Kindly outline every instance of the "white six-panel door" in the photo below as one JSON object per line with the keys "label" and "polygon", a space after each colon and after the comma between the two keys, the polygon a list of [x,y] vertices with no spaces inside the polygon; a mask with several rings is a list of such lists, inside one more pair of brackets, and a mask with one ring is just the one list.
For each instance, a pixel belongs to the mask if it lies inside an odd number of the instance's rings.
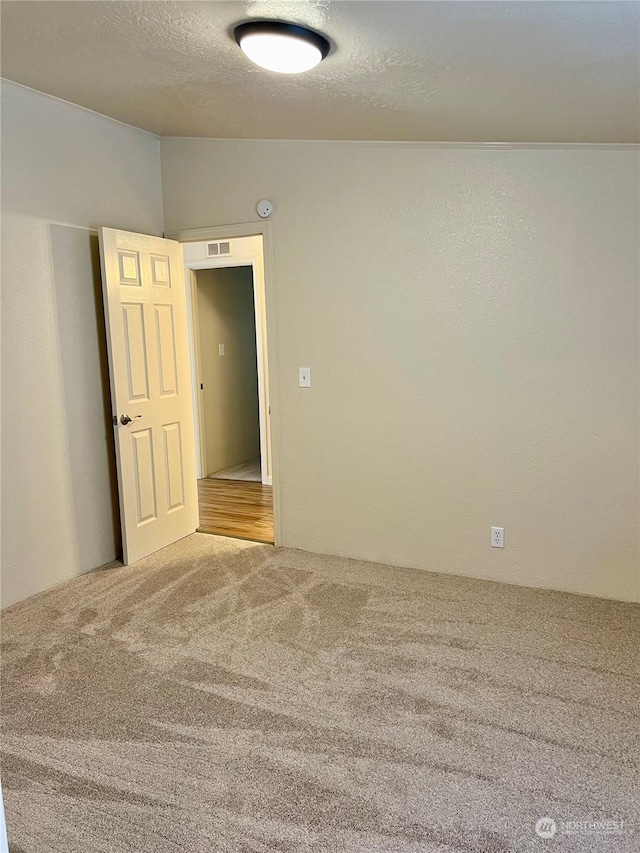
{"label": "white six-panel door", "polygon": [[99,233],[115,442],[124,563],[129,564],[195,531],[198,524],[198,512],[186,299],[181,245],[174,241],[102,227]]}

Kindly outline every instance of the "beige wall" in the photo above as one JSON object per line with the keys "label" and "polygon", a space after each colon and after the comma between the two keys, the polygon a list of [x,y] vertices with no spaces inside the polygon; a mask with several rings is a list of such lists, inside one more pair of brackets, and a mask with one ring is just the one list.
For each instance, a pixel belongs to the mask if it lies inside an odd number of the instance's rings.
{"label": "beige wall", "polygon": [[[638,517],[638,151],[588,148],[487,149],[391,144],[236,142],[172,139],[161,142],[167,230],[249,221],[259,198],[273,199],[278,391],[282,544],[436,570],[631,600],[639,598]],[[2,574],[5,605],[114,558],[117,544],[95,239],[88,230],[102,224],[154,234],[163,232],[158,141],[153,137],[9,84],[2,84]],[[490,525],[505,525],[507,546],[502,552],[488,547]],[[313,388],[297,389],[297,367],[312,366]]]}
{"label": "beige wall", "polygon": [[[629,600],[639,599],[638,412],[639,163],[637,150],[582,148],[498,148],[352,143],[235,142],[171,139],[161,141],[166,229],[192,228],[253,220],[258,199],[272,199],[277,340],[278,398],[282,539],[284,545],[466,575]],[[490,525],[506,527],[506,549],[489,548]],[[297,367],[312,367],[313,388],[297,388]]]}
{"label": "beige wall", "polygon": [[[198,314],[200,345],[201,380],[204,385],[205,430],[207,457],[207,473],[213,473],[258,457],[260,453],[255,321],[252,273],[251,266],[197,271]],[[225,344],[225,356],[219,356],[219,344]]]}
{"label": "beige wall", "polygon": [[2,84],[2,605],[7,605],[116,558],[119,546],[112,439],[96,237],[88,229],[103,225],[161,235],[163,226],[158,139],[9,83]]}

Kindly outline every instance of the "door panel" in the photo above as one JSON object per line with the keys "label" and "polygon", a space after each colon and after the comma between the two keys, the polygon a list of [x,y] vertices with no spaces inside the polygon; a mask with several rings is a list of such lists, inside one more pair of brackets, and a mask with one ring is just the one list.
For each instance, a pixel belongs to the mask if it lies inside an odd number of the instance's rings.
{"label": "door panel", "polygon": [[154,304],[160,375],[159,377],[160,391],[161,396],[174,395],[178,393],[177,365],[175,331],[173,315],[173,306],[165,304]]}
{"label": "door panel", "polygon": [[128,389],[128,396],[129,402],[135,402],[141,400],[148,400],[149,396],[148,371],[144,326],[143,309],[141,304],[129,304],[122,304],[123,321],[125,336],[125,352],[127,367]]}
{"label": "door panel", "polygon": [[138,252],[118,252],[120,275],[120,284],[126,286],[141,286],[139,270],[140,266]]}
{"label": "door panel", "polygon": [[157,519],[157,495],[156,491],[153,452],[153,437],[150,429],[142,429],[131,433],[134,465],[134,472],[137,502],[137,516],[136,521],[138,526]]}
{"label": "door panel", "polygon": [[[117,419],[114,424],[124,558],[127,565],[195,531],[198,523],[195,452],[182,246],[173,241],[104,228],[99,231],[113,412]],[[123,424],[120,419],[124,414],[132,420]]]}
{"label": "door panel", "polygon": [[181,428],[180,423],[163,425],[163,432],[165,455],[165,468],[167,476],[168,511],[172,512],[184,506],[184,471],[181,436]]}
{"label": "door panel", "polygon": [[151,264],[152,282],[155,286],[162,287],[171,287],[170,268],[170,261],[167,255],[150,255]]}

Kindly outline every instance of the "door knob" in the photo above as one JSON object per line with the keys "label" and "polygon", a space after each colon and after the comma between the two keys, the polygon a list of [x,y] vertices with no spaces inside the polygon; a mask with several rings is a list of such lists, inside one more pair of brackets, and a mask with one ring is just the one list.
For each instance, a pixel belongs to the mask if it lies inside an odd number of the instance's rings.
{"label": "door knob", "polygon": [[125,414],[121,414],[120,421],[122,425],[126,425],[131,422],[135,419],[140,418],[142,418],[142,415],[138,415],[133,418]]}

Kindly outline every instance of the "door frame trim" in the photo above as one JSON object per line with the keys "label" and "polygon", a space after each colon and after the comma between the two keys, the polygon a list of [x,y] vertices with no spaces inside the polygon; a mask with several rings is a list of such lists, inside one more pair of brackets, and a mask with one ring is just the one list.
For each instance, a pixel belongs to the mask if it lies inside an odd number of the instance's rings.
{"label": "door frame trim", "polygon": [[262,236],[263,250],[265,304],[264,306],[267,331],[267,371],[269,388],[272,485],[274,525],[274,546],[281,545],[280,433],[279,424],[279,400],[277,370],[277,343],[275,279],[274,272],[272,230],[272,224],[268,221],[254,222],[186,229],[165,232],[164,237],[181,243],[224,240],[245,237]]}

